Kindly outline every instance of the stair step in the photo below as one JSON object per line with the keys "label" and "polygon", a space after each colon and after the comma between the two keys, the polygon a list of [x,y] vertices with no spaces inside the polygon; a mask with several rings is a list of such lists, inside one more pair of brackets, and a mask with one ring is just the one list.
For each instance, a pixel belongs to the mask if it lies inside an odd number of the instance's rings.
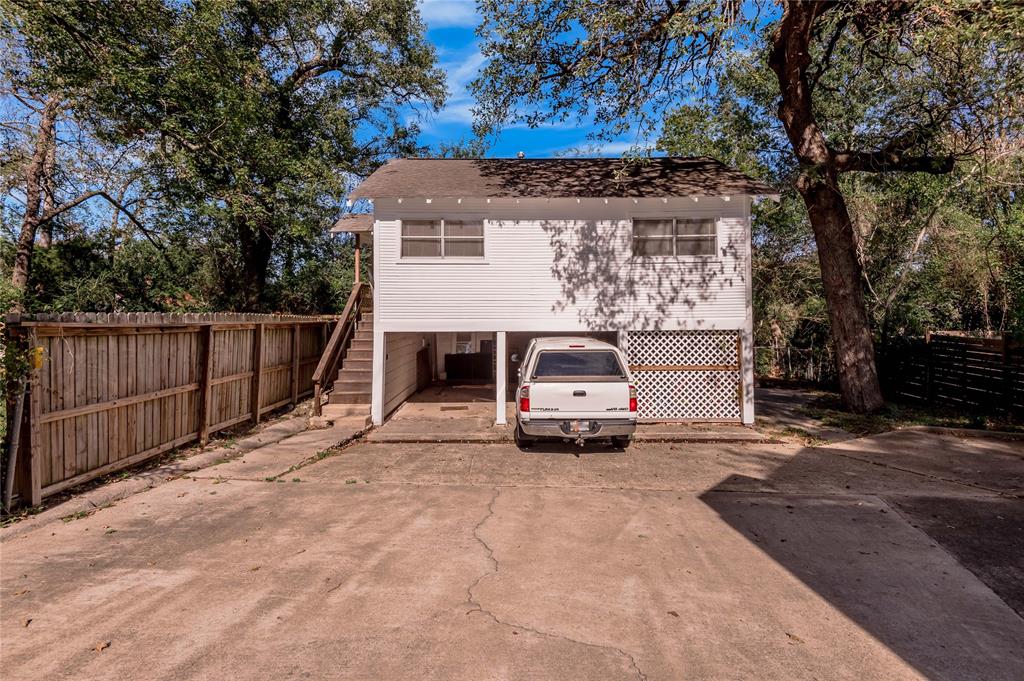
{"label": "stair step", "polygon": [[372,360],[372,349],[349,349],[347,352],[343,361],[347,362],[350,360]]}
{"label": "stair step", "polygon": [[372,382],[372,371],[368,369],[358,369],[344,368],[338,371],[337,381],[357,381],[362,382],[368,385]]}
{"label": "stair step", "polygon": [[347,358],[343,360],[341,368],[339,372],[348,370],[359,371],[372,372],[372,359],[351,359]]}
{"label": "stair step", "polygon": [[356,417],[361,417],[365,419],[365,424],[370,425],[371,421],[369,408],[365,405],[360,405],[332,404],[329,403],[323,407],[322,417],[328,421],[333,421],[343,419],[352,419]]}
{"label": "stair step", "polygon": [[363,341],[372,343],[373,338],[373,334],[372,330],[360,329],[356,331],[353,337],[353,341]]}
{"label": "stair step", "polygon": [[334,404],[371,404],[371,396],[370,392],[351,392],[333,391],[329,398],[329,403]]}
{"label": "stair step", "polygon": [[333,388],[334,392],[344,394],[359,393],[357,394],[365,393],[369,394],[372,389],[369,383],[362,381],[357,381],[341,380],[335,382]]}

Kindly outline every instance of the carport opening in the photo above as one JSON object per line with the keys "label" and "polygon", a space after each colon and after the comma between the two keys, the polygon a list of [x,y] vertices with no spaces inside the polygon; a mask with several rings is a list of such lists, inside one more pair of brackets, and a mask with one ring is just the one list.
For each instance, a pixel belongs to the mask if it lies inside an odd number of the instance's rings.
{"label": "carport opening", "polygon": [[[464,416],[476,419],[487,416],[493,419],[495,413],[496,373],[496,334],[492,332],[433,332],[418,334],[422,346],[417,351],[417,374],[415,390],[399,403],[393,405],[392,418],[414,414],[418,417],[438,416],[448,420]],[[386,361],[394,360],[389,354]]]}
{"label": "carport opening", "polygon": [[[514,403],[520,365],[512,357],[522,358],[530,341],[539,337],[585,336],[617,345],[618,334],[614,332],[571,331],[567,332],[507,332],[504,357],[497,357],[497,334],[493,332],[442,332],[389,334],[385,382],[388,418],[414,414],[418,417],[436,416],[448,420],[462,416],[475,419],[488,415],[495,419],[498,363],[504,361],[506,374],[505,411],[507,423],[514,423]],[[403,389],[395,366],[412,364],[411,353],[415,354],[415,385]],[[413,371],[406,370],[404,381],[406,386],[413,377]]]}

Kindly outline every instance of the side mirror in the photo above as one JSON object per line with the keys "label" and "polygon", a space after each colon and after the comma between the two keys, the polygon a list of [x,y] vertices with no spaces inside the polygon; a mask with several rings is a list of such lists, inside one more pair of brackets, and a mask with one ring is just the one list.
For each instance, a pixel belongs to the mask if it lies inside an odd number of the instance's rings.
{"label": "side mirror", "polygon": [[522,360],[521,359],[518,353],[513,353],[510,358],[512,363],[518,363]]}

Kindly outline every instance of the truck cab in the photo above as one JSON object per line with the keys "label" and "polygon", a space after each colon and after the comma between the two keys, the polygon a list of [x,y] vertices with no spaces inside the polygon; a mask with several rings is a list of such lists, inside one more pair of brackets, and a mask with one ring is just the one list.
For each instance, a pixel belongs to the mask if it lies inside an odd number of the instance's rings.
{"label": "truck cab", "polygon": [[623,352],[611,344],[588,338],[545,337],[533,339],[528,346],[520,364],[517,390],[515,439],[518,445],[525,448],[540,438],[556,438],[583,444],[587,439],[608,438],[618,447],[627,447],[636,428],[637,416],[637,392]]}

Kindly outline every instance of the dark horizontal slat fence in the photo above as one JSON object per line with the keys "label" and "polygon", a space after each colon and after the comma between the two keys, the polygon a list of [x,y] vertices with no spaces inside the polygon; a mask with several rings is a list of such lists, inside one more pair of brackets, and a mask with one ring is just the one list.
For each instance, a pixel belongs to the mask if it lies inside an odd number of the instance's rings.
{"label": "dark horizontal slat fence", "polygon": [[8,333],[25,335],[38,358],[31,372],[15,482],[22,499],[36,505],[41,499],[97,477],[128,467],[190,442],[205,443],[210,434],[246,421],[257,423],[263,414],[312,394],[312,373],[323,351],[332,318],[322,317],[246,314],[73,314],[8,317]]}
{"label": "dark horizontal slat fence", "polygon": [[924,338],[907,340],[884,349],[883,380],[891,397],[970,411],[998,414],[1012,420],[1024,419],[1024,347],[1008,339],[991,339],[942,334],[930,334]]}

